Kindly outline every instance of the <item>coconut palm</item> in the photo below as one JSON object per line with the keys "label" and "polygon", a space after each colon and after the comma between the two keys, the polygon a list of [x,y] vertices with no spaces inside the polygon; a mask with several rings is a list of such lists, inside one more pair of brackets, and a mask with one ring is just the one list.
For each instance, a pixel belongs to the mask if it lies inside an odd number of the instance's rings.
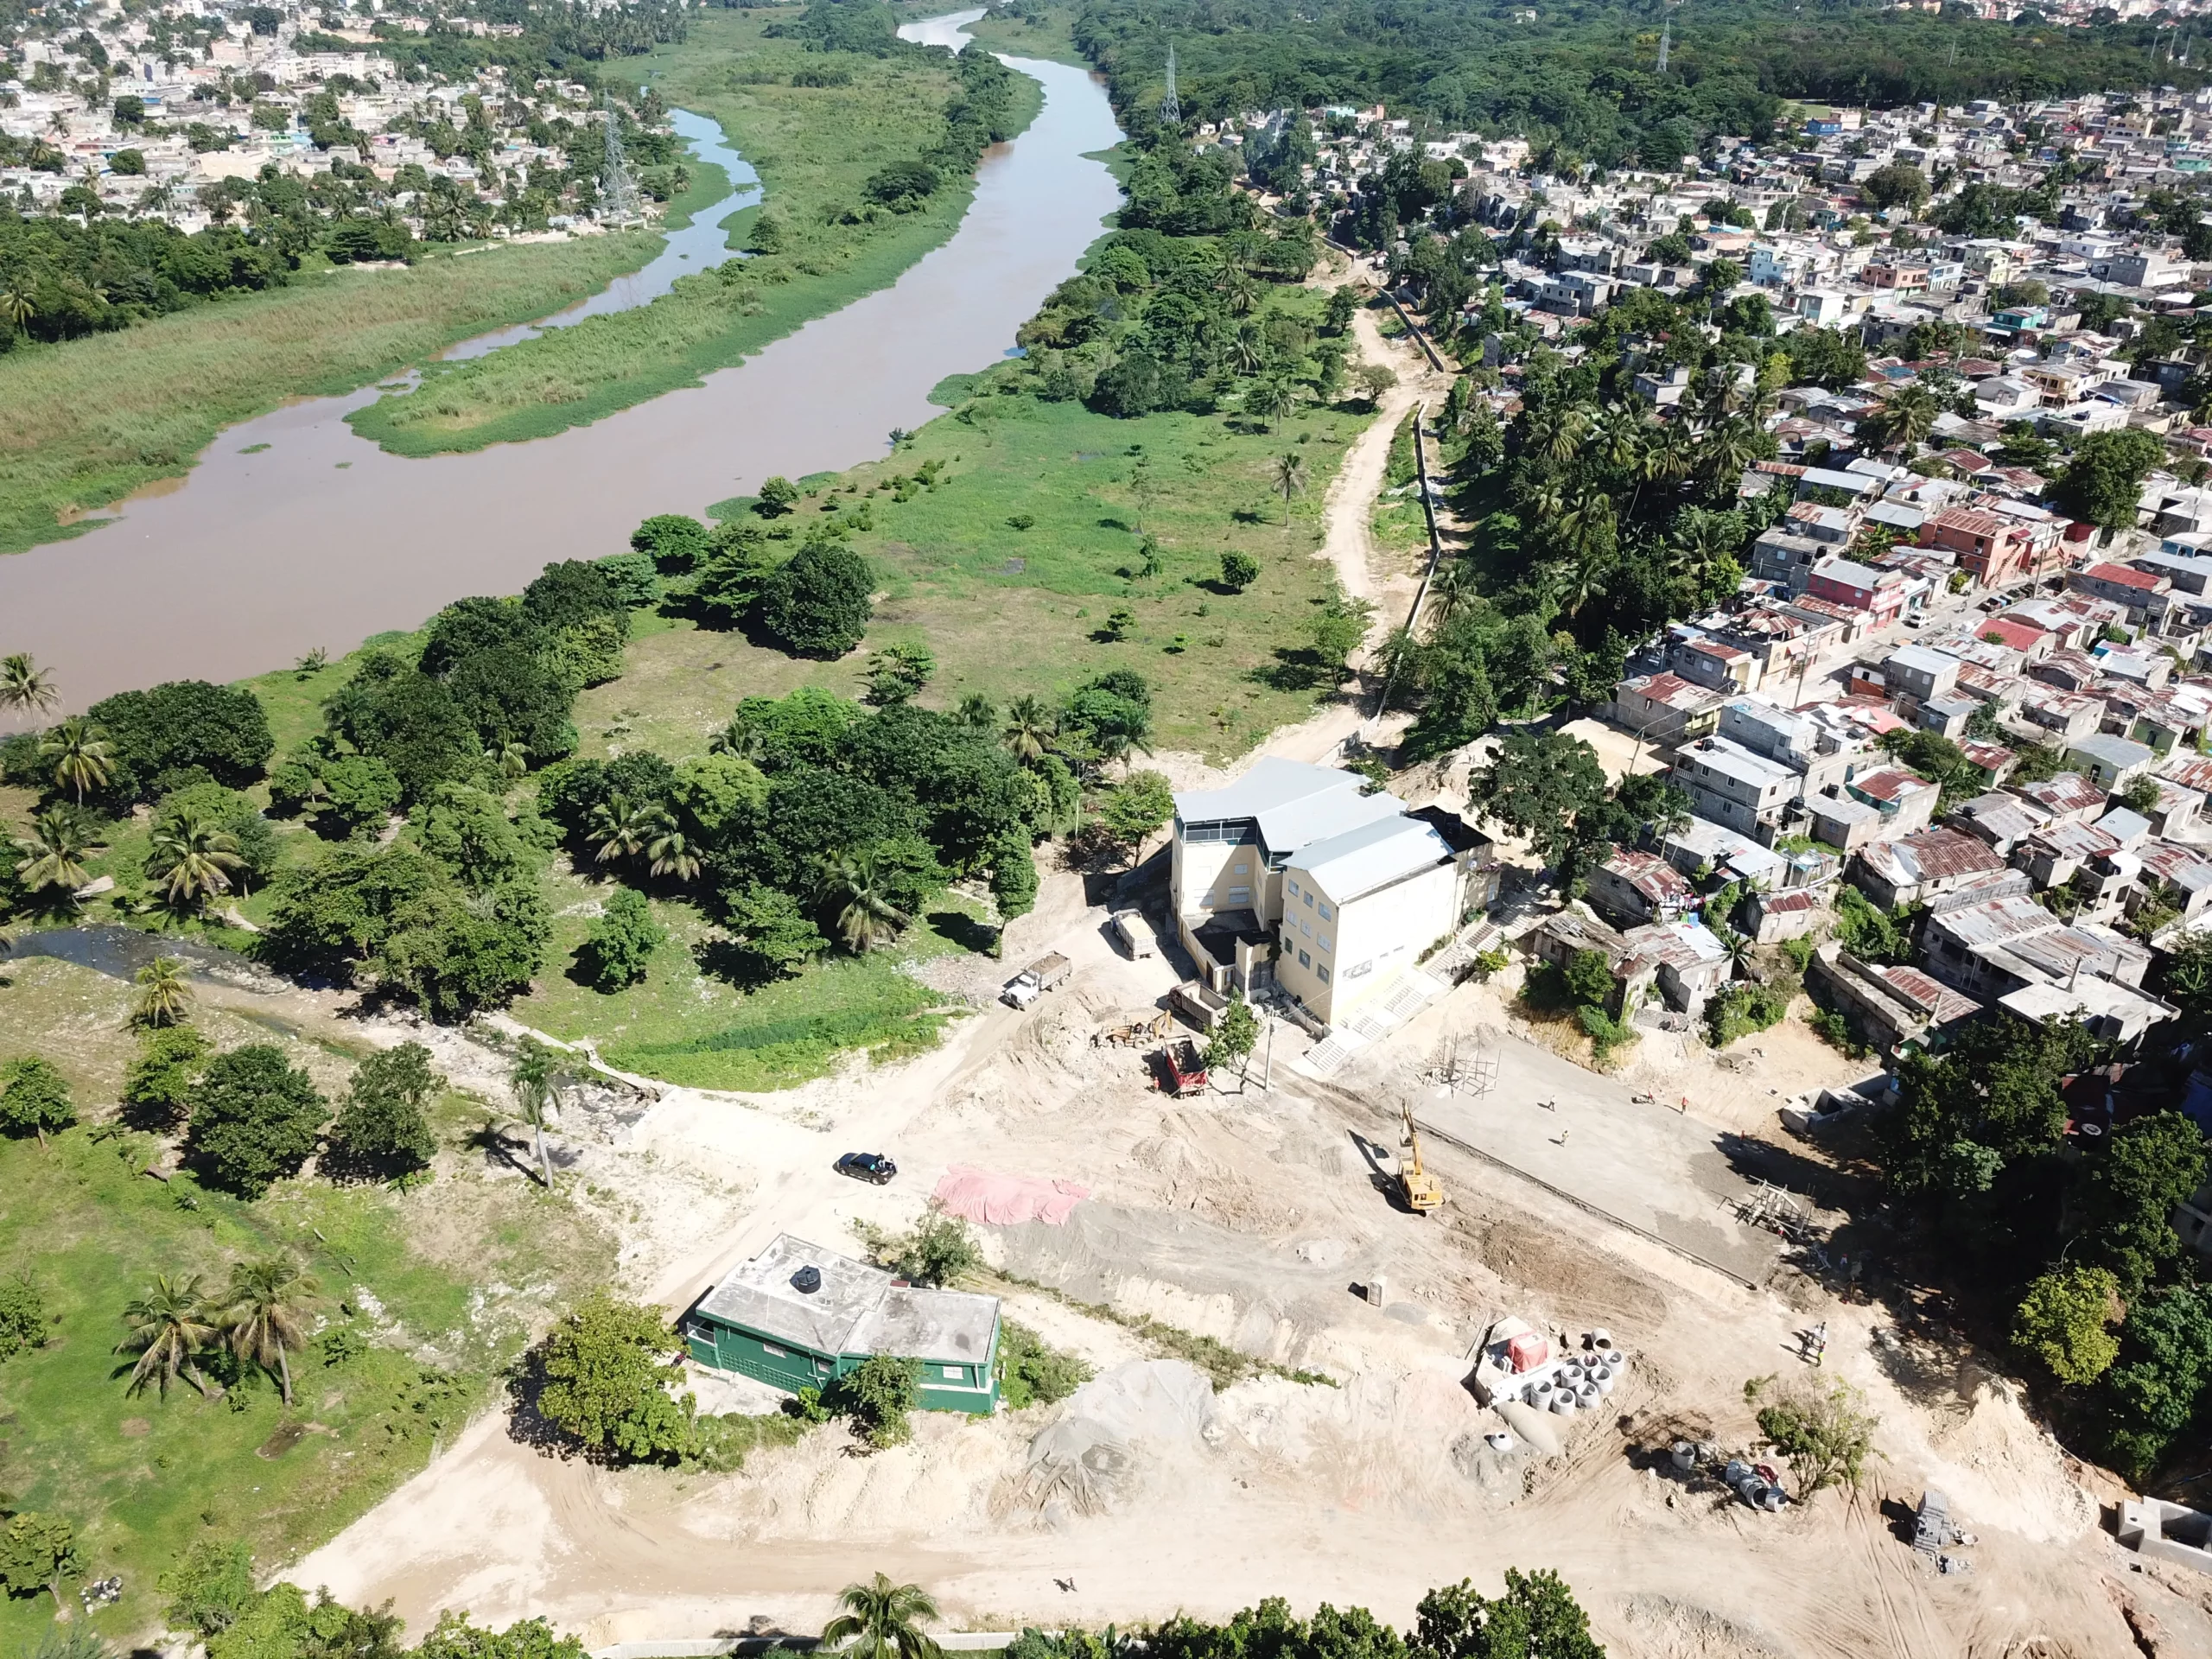
{"label": "coconut palm", "polygon": [[939,1617],[935,1601],[916,1585],[895,1585],[880,1571],[868,1583],[848,1585],[840,1594],[839,1603],[845,1611],[824,1626],[821,1639],[823,1648],[843,1649],[858,1659],[938,1659],[939,1647],[921,1627],[921,1621]]}
{"label": "coconut palm", "polygon": [[284,1405],[289,1408],[293,1402],[288,1353],[303,1345],[308,1333],[307,1319],[321,1301],[317,1281],[287,1258],[275,1257],[235,1266],[215,1315],[235,1355],[276,1373]]}
{"label": "coconut palm", "polygon": [[844,943],[855,954],[862,954],[912,919],[893,902],[886,890],[873,853],[847,853],[823,863],[821,884],[824,898],[837,909],[836,926]]}
{"label": "coconut palm", "polygon": [[1237,373],[1249,376],[1258,374],[1266,365],[1268,358],[1266,344],[1257,327],[1249,322],[1238,329],[1228,348],[1228,357],[1230,365]]}
{"label": "coconut palm", "polygon": [[1604,467],[1621,477],[1639,477],[1647,435],[1642,416],[1628,405],[1616,405],[1601,412],[1591,431],[1589,454]]}
{"label": "coconut palm", "polygon": [[594,807],[585,838],[595,849],[595,861],[602,865],[634,857],[645,850],[666,817],[658,807],[650,804],[633,804],[624,795],[617,794]]}
{"label": "coconut palm", "polygon": [[134,1396],[152,1382],[162,1397],[180,1375],[207,1398],[219,1395],[199,1370],[195,1357],[215,1344],[220,1334],[208,1313],[200,1275],[193,1274],[176,1279],[157,1274],[150,1288],[125,1305],[122,1316],[129,1332],[113,1351],[138,1355],[125,1393]]}
{"label": "coconut palm", "polygon": [[486,749],[485,757],[494,765],[504,779],[511,782],[520,779],[527,772],[529,762],[528,752],[519,745],[509,743]]}
{"label": "coconut palm", "polygon": [[1758,455],[1753,431],[1739,421],[1729,421],[1710,430],[1698,448],[1698,467],[1716,483],[1725,480],[1732,483]]}
{"label": "coconut palm", "polygon": [[1867,423],[1877,429],[1878,442],[1885,448],[1902,447],[1909,450],[1915,448],[1929,436],[1943,407],[1933,392],[1924,386],[1908,386],[1893,393]]}
{"label": "coconut palm", "polygon": [[154,830],[148,871],[164,885],[166,902],[175,910],[200,910],[211,900],[232,887],[232,874],[244,868],[236,838],[203,812],[188,809]]}
{"label": "coconut palm", "polygon": [[193,996],[183,962],[179,957],[162,956],[138,970],[134,978],[140,989],[134,1013],[137,1022],[148,1027],[162,1027],[181,1023],[188,1013]]}
{"label": "coconut palm", "polygon": [[1552,590],[1569,617],[1576,616],[1592,600],[1604,595],[1610,569],[1603,558],[1593,550],[1583,550],[1572,559],[1558,562],[1553,568],[1556,574]]}
{"label": "coconut palm", "polygon": [[1439,569],[1430,588],[1430,616],[1438,627],[1473,607],[1479,598],[1479,577],[1471,560],[1454,557]]}
{"label": "coconut palm", "polygon": [[1285,379],[1273,378],[1259,384],[1247,397],[1247,407],[1267,418],[1271,434],[1296,411],[1297,398],[1291,383]]}
{"label": "coconut palm", "polygon": [[689,883],[697,877],[702,863],[690,837],[664,816],[660,831],[648,842],[645,850],[651,874],[658,877],[672,875],[678,882]]}
{"label": "coconut palm", "polygon": [[553,1185],[553,1175],[544,1136],[545,1120],[556,1098],[556,1078],[559,1067],[559,1057],[555,1051],[533,1038],[525,1037],[510,1074],[512,1089],[534,1132],[535,1149],[543,1184],[550,1192]]}
{"label": "coconut palm", "polygon": [[39,741],[39,754],[50,764],[57,785],[72,789],[80,806],[86,790],[103,787],[112,775],[112,753],[101,727],[82,717],[74,715],[58,723]]}
{"label": "coconut palm", "polygon": [[1271,468],[1273,488],[1284,500],[1286,515],[1285,523],[1286,540],[1288,539],[1291,525],[1291,504],[1295,498],[1305,493],[1307,487],[1307,470],[1303,459],[1294,452],[1287,452],[1276,458]]}
{"label": "coconut palm", "polygon": [[[50,671],[38,668],[29,653],[15,653],[0,659],[0,708],[35,715],[52,708],[59,700]],[[9,295],[0,293],[0,315],[6,315]]]}
{"label": "coconut palm", "polygon": [[1260,286],[1249,272],[1238,268],[1224,275],[1219,284],[1226,307],[1231,315],[1242,317],[1249,315],[1258,307],[1261,298]]}
{"label": "coconut palm", "polygon": [[11,279],[8,287],[0,290],[0,320],[5,320],[12,332],[26,332],[29,320],[37,313],[21,278]]}
{"label": "coconut palm", "polygon": [[81,860],[105,849],[85,813],[64,804],[48,808],[35,816],[29,836],[16,844],[21,857],[15,868],[18,878],[33,892],[56,887],[73,892],[86,885],[87,876]]}
{"label": "coconut palm", "polygon": [[1564,465],[1575,457],[1590,427],[1588,410],[1580,404],[1552,405],[1530,419],[1527,429],[1528,448],[1541,460],[1554,465]]}
{"label": "coconut palm", "polygon": [[1016,760],[1026,764],[1036,761],[1046,753],[1054,732],[1054,717],[1047,705],[1035,695],[1025,695],[1014,700],[1008,708],[1006,724],[1001,734],[1002,742]]}

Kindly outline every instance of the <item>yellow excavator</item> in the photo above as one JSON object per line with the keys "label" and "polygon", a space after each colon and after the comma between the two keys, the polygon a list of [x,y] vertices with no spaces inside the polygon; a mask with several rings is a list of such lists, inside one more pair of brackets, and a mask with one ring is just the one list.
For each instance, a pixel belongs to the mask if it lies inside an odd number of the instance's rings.
{"label": "yellow excavator", "polygon": [[1400,1159],[1400,1182],[1406,1205],[1416,1213],[1424,1216],[1445,1202],[1441,1185],[1425,1170],[1410,1101],[1402,1102],[1402,1135]]}

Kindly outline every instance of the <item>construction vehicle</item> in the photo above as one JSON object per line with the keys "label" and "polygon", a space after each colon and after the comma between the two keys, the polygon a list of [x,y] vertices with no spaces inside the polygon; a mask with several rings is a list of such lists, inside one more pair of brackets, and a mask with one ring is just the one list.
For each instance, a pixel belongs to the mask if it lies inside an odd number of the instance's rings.
{"label": "construction vehicle", "polygon": [[1195,1044],[1186,1038],[1165,1044],[1157,1054],[1161,1064],[1162,1090],[1179,1098],[1204,1090],[1209,1078],[1204,1059]]}
{"label": "construction vehicle", "polygon": [[1137,1046],[1165,1038],[1172,1027],[1173,1014],[1163,1009],[1153,1015],[1114,1026],[1093,1035],[1094,1046],[1102,1042],[1115,1046]]}
{"label": "construction vehicle", "polygon": [[1400,1162],[1400,1183],[1404,1201],[1414,1213],[1425,1216],[1445,1201],[1440,1185],[1425,1169],[1410,1102],[1402,1102],[1402,1134]]}
{"label": "construction vehicle", "polygon": [[1008,982],[1002,990],[1001,1000],[1017,1008],[1028,1008],[1044,993],[1064,981],[1071,973],[1071,963],[1065,955],[1052,953],[1037,960]]}

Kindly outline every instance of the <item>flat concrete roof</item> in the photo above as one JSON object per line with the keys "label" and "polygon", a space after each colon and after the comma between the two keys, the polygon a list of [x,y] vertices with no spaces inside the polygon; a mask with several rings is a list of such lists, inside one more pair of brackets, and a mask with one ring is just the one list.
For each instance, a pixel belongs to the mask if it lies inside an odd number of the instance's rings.
{"label": "flat concrete roof", "polygon": [[[753,1257],[736,1268],[697,1305],[698,1313],[822,1355],[884,1354],[926,1361],[979,1363],[988,1357],[997,1318],[998,1299],[970,1293],[897,1286],[887,1271],[784,1233]],[[818,1289],[802,1293],[791,1281],[802,1268],[811,1266],[822,1274]]]}

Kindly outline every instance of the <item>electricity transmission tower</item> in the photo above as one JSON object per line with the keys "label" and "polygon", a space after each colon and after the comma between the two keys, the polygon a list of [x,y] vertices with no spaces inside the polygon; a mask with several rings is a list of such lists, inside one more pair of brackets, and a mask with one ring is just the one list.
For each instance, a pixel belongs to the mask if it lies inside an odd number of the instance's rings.
{"label": "electricity transmission tower", "polygon": [[1671,23],[1671,9],[1665,13],[1662,22],[1662,34],[1658,50],[1656,73],[1663,76],[1668,68],[1670,48]]}
{"label": "electricity transmission tower", "polygon": [[630,223],[641,218],[637,189],[626,166],[621,141],[619,119],[610,96],[604,102],[605,151],[601,181],[600,219],[602,223],[619,226]]}
{"label": "electricity transmission tower", "polygon": [[1180,128],[1182,118],[1176,84],[1176,61],[1175,50],[1171,41],[1168,50],[1166,73],[1166,89],[1160,105],[1160,119],[1163,125],[1173,128]]}

